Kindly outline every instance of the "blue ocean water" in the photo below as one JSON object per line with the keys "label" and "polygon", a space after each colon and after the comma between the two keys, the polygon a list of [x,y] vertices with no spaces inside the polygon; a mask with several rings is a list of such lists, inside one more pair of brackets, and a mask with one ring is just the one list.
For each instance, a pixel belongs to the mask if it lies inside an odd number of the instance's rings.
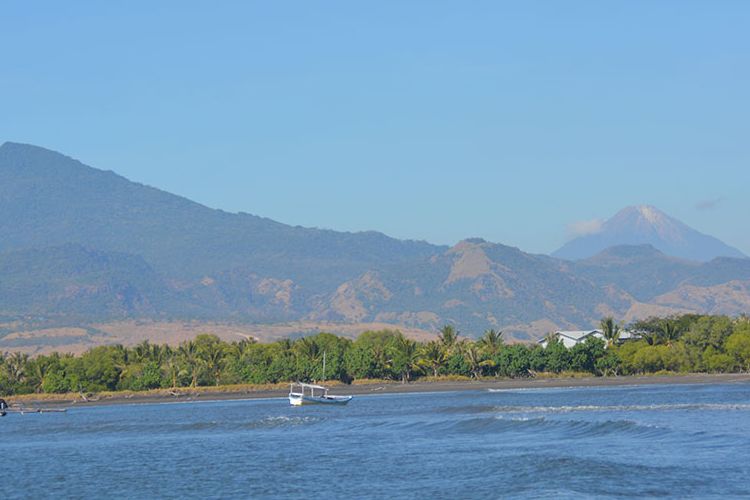
{"label": "blue ocean water", "polygon": [[282,399],[71,408],[66,414],[10,415],[0,420],[0,484],[4,498],[166,498],[189,497],[228,498],[501,498],[663,497],[696,498],[750,497],[750,384],[727,384],[521,390],[358,396],[346,407],[315,406],[291,407]]}

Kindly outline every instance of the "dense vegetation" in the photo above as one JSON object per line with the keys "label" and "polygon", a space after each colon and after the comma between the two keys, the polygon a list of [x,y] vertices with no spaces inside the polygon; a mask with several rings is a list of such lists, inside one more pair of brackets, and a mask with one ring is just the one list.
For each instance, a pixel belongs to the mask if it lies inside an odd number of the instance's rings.
{"label": "dense vegetation", "polygon": [[684,315],[679,317],[655,318],[634,323],[628,329],[641,333],[642,339],[622,342],[618,339],[620,328],[611,318],[603,318],[601,326],[606,340],[591,339],[568,350],[551,336],[549,345],[504,344],[501,331],[488,330],[476,341],[461,338],[453,327],[445,326],[434,341],[419,343],[395,331],[366,331],[354,341],[326,333],[300,339],[264,344],[247,341],[227,343],[212,335],[202,335],[175,348],[145,342],[131,349],[119,345],[94,348],[80,356],[57,354],[32,358],[18,353],[0,355],[0,394],[16,394],[37,392],[58,393],[74,391],[137,390],[246,383],[257,384],[287,381],[339,380],[347,383],[357,379],[389,379],[407,382],[423,376],[453,375],[471,377],[528,377],[543,373],[583,372],[595,375],[635,374],[661,372],[729,372],[750,370],[750,319],[720,316]]}

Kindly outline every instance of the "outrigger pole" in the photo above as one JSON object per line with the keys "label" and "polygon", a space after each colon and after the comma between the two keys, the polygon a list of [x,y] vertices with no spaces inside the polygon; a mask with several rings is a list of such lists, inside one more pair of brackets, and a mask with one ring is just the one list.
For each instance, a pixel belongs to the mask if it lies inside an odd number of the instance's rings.
{"label": "outrigger pole", "polygon": [[25,408],[17,405],[9,406],[5,400],[0,398],[0,417],[4,417],[10,412],[23,414],[30,413],[63,413],[68,410],[64,408]]}

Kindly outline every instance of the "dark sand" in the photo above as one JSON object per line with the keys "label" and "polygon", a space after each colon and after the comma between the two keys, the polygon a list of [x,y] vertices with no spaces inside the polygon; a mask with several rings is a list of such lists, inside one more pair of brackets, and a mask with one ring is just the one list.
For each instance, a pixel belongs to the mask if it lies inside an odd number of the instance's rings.
{"label": "dark sand", "polygon": [[[593,387],[668,384],[706,384],[729,383],[750,383],[750,374],[697,374],[575,378],[496,379],[473,381],[419,381],[407,384],[393,382],[383,383],[366,383],[351,385],[331,385],[331,394],[346,395],[363,395],[432,392],[485,390],[559,388],[566,387]],[[92,395],[85,401],[78,397],[48,399],[43,397],[35,399],[33,394],[18,398],[4,398],[11,404],[16,403],[28,408],[66,408],[96,405],[183,402],[272,398],[285,398],[288,393],[288,387],[271,389],[253,388],[244,389],[240,388],[229,390],[203,388],[192,392],[188,389],[180,389],[179,393],[171,394],[166,391],[139,393],[108,394],[100,396]]]}

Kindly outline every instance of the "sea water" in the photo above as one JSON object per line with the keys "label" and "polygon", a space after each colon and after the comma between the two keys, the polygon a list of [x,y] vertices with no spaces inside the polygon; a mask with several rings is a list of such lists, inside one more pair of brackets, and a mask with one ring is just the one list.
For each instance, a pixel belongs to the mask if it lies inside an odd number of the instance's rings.
{"label": "sea water", "polygon": [[9,415],[0,420],[0,489],[4,498],[207,498],[527,498],[638,497],[721,498],[750,496],[750,383],[718,385],[691,385],[486,391],[358,396],[346,407],[318,406],[291,407],[285,399],[82,407],[60,414]]}

